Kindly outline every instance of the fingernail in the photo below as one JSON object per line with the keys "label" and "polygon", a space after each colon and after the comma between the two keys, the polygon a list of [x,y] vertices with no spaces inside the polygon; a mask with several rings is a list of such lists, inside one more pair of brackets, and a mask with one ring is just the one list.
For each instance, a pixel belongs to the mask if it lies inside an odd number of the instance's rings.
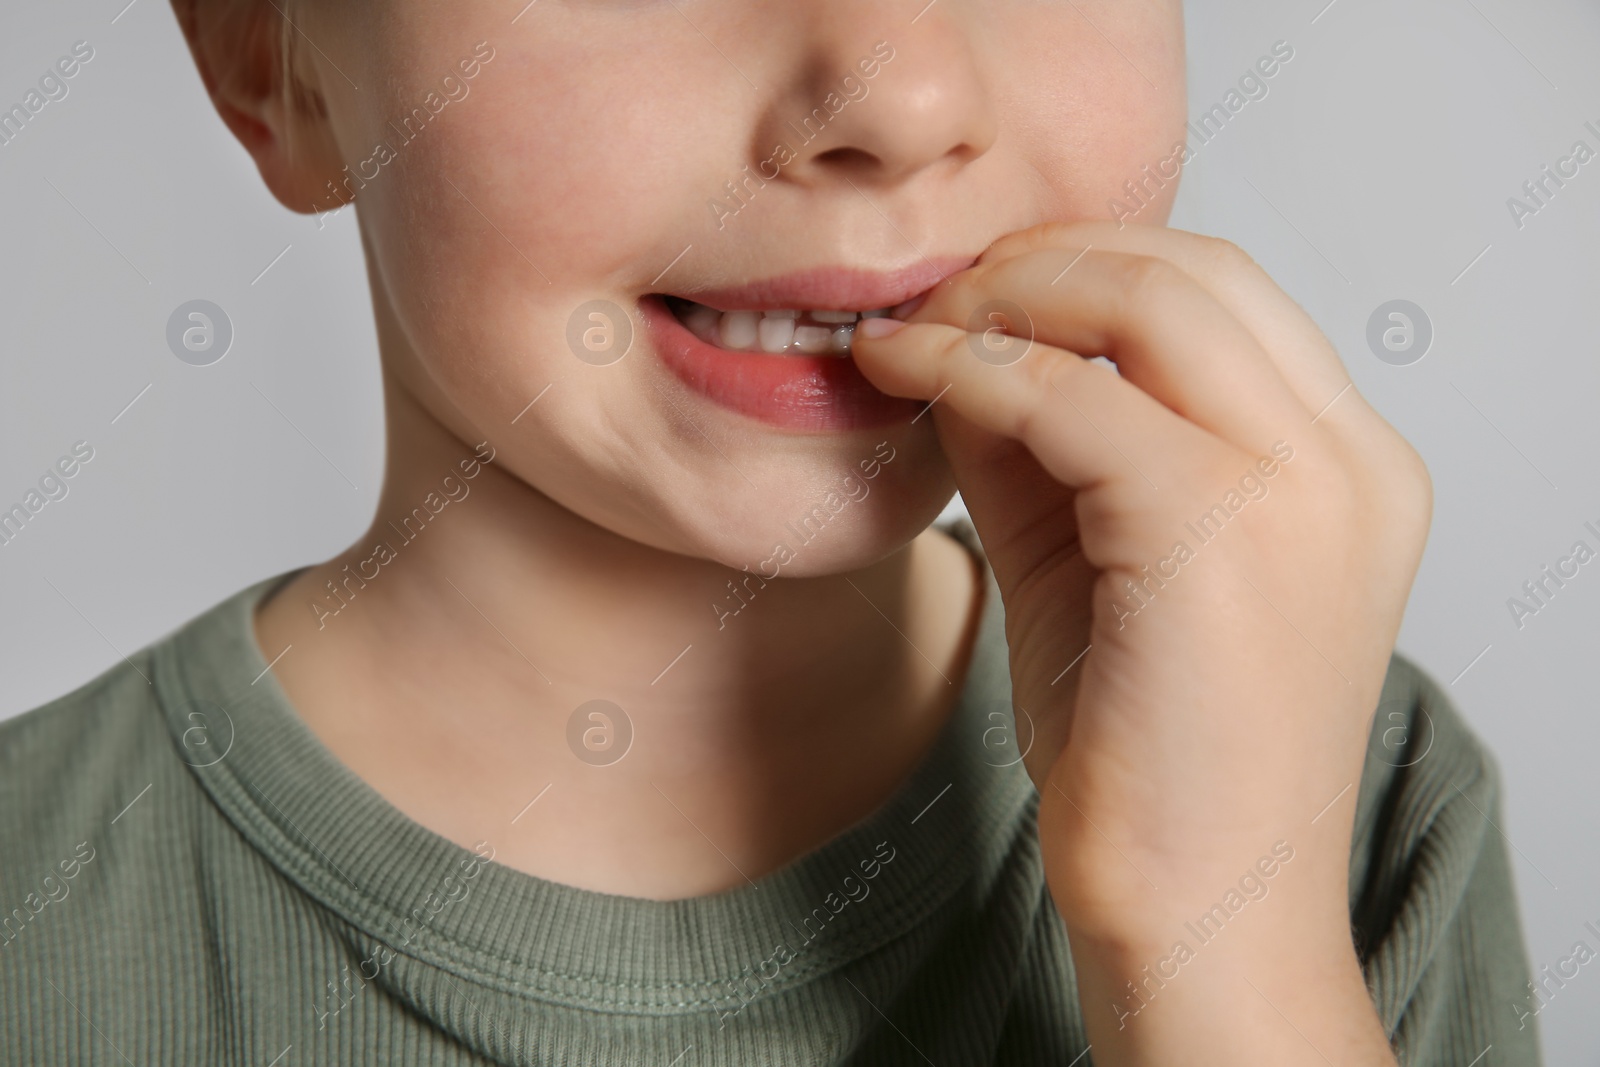
{"label": "fingernail", "polygon": [[932,290],[928,290],[913,297],[891,309],[891,317],[903,320],[908,319],[926,300]]}
{"label": "fingernail", "polygon": [[908,324],[897,319],[888,317],[877,317],[860,320],[856,327],[855,334],[875,339],[889,336],[897,332]]}

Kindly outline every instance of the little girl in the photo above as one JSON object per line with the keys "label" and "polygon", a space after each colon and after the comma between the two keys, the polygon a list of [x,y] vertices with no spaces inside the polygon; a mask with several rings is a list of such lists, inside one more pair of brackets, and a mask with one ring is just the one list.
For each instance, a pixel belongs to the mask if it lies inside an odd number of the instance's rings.
{"label": "little girl", "polygon": [[[1535,1064],[1538,1059],[1493,762],[1434,683],[1392,650],[1431,517],[1431,485],[1417,454],[1365,403],[1314,323],[1235,245],[1164,228],[1188,150],[1180,1],[462,0],[173,0],[206,92],[285,208],[358,213],[381,349],[388,432],[386,476],[371,529],[335,559],[262,579],[76,692],[0,727],[0,1024],[12,1063],[751,1064]],[[972,520],[935,522],[958,486]]]}

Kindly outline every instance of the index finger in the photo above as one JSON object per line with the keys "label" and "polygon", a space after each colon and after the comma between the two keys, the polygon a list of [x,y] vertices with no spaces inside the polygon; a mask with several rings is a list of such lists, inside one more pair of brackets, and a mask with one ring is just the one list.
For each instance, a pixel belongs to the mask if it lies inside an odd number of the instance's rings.
{"label": "index finger", "polygon": [[908,320],[912,322],[940,321],[974,330],[972,315],[1011,304],[1030,321],[1016,324],[1048,344],[1085,355],[1111,358],[1126,379],[1181,415],[1249,451],[1260,451],[1312,417],[1253,334],[1193,276],[1166,258],[1094,248],[1080,253],[1070,274],[1056,263],[1056,253],[1035,251],[978,265],[956,278],[954,285],[937,287]]}
{"label": "index finger", "polygon": [[[1188,273],[1239,319],[1260,344],[1299,400],[1310,412],[1320,413],[1350,385],[1350,376],[1332,345],[1313,320],[1246,252],[1226,240],[1150,224],[1125,225],[1100,220],[1045,224],[1004,236],[995,242],[978,258],[977,265],[1050,249],[1059,250],[1064,268],[1088,247],[1161,257]],[[1354,401],[1344,411],[1371,410],[1359,396],[1344,397]],[[1329,421],[1338,421],[1330,410]]]}

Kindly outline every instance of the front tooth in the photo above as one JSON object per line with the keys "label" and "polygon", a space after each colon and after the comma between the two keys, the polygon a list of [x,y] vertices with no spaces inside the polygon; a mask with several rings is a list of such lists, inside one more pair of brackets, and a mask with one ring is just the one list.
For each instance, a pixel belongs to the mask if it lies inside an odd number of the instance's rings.
{"label": "front tooth", "polygon": [[810,313],[811,318],[820,323],[833,324],[846,324],[855,322],[857,318],[857,313],[852,311],[815,310]]}
{"label": "front tooth", "polygon": [[795,320],[800,317],[801,312],[793,309],[778,309],[774,310],[768,310],[763,313],[765,318]]}
{"label": "front tooth", "polygon": [[850,325],[841,325],[832,332],[830,340],[832,350],[839,353],[847,353],[851,351],[854,327]]}
{"label": "front tooth", "polygon": [[789,347],[794,338],[796,330],[794,318],[774,317],[769,312],[767,317],[763,317],[759,324],[759,344],[763,352],[774,354],[781,353]]}
{"label": "front tooth", "polygon": [[762,318],[760,312],[748,311],[734,311],[723,314],[719,328],[719,333],[722,346],[733,350],[748,350],[757,343],[759,324]]}
{"label": "front tooth", "polygon": [[793,342],[800,350],[809,354],[819,354],[828,350],[830,346],[832,331],[825,327],[819,326],[799,326],[794,331]]}
{"label": "front tooth", "polygon": [[717,337],[718,326],[722,313],[704,305],[694,305],[683,318],[687,328],[701,340],[710,343]]}

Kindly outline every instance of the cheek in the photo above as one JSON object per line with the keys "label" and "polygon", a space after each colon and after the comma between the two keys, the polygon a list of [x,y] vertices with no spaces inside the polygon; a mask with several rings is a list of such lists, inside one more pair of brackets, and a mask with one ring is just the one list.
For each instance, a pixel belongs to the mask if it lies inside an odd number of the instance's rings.
{"label": "cheek", "polygon": [[[471,96],[444,109],[425,134],[403,149],[405,177],[385,194],[380,210],[420,246],[453,254],[452,262],[470,266],[485,238],[543,271],[556,285],[608,280],[645,269],[658,233],[679,231],[684,210],[703,207],[718,189],[718,156],[737,157],[739,119],[730,112],[726,79],[711,76],[704,64],[686,64],[669,49],[624,55],[551,44],[545,48],[503,47],[474,81]],[[410,69],[431,70],[426,61],[412,60]],[[683,249],[672,247],[662,267]],[[547,283],[528,267],[539,287]]]}
{"label": "cheek", "polygon": [[[579,305],[599,297],[626,303],[627,290],[643,288],[680,253],[683,213],[703,209],[718,185],[720,142],[729,140],[727,111],[703,105],[714,90],[698,85],[682,69],[654,70],[642,62],[623,64],[628,76],[623,84],[598,78],[592,56],[579,68],[564,69],[558,58],[503,49],[474,81],[471,96],[444,108],[424,133],[398,150],[398,158],[362,194],[363,221],[396,312],[425,363],[450,344],[476,352],[478,367],[511,345],[520,359],[563,365],[574,358],[565,348],[566,321]],[[635,80],[658,86],[652,93],[635,92]]]}
{"label": "cheek", "polygon": [[[636,267],[657,232],[676,228],[662,223],[680,213],[691,190],[706,198],[694,175],[715,150],[714,131],[698,130],[685,116],[708,110],[705,90],[682,70],[648,70],[632,62],[628,78],[620,84],[599,79],[589,65],[555,78],[534,59],[499,71],[500,83],[485,86],[483,109],[465,119],[446,151],[458,161],[471,161],[468,179],[481,185],[485,197],[472,199],[532,258],[577,271],[581,277],[603,277]],[[635,78],[655,82],[654,92],[640,92]]]}
{"label": "cheek", "polygon": [[[1186,78],[1181,8],[1172,2],[1081,0],[1068,6],[1035,8],[1006,34],[1017,55],[1003,100],[1033,166],[1046,178],[1055,199],[1049,213],[1057,218],[1113,218],[1107,202],[1127,195],[1124,183],[1145,181],[1144,166],[1155,172],[1177,144],[1186,140]],[[1139,221],[1163,222],[1179,183],[1168,178],[1163,189],[1151,184],[1143,195],[1151,204]]]}

